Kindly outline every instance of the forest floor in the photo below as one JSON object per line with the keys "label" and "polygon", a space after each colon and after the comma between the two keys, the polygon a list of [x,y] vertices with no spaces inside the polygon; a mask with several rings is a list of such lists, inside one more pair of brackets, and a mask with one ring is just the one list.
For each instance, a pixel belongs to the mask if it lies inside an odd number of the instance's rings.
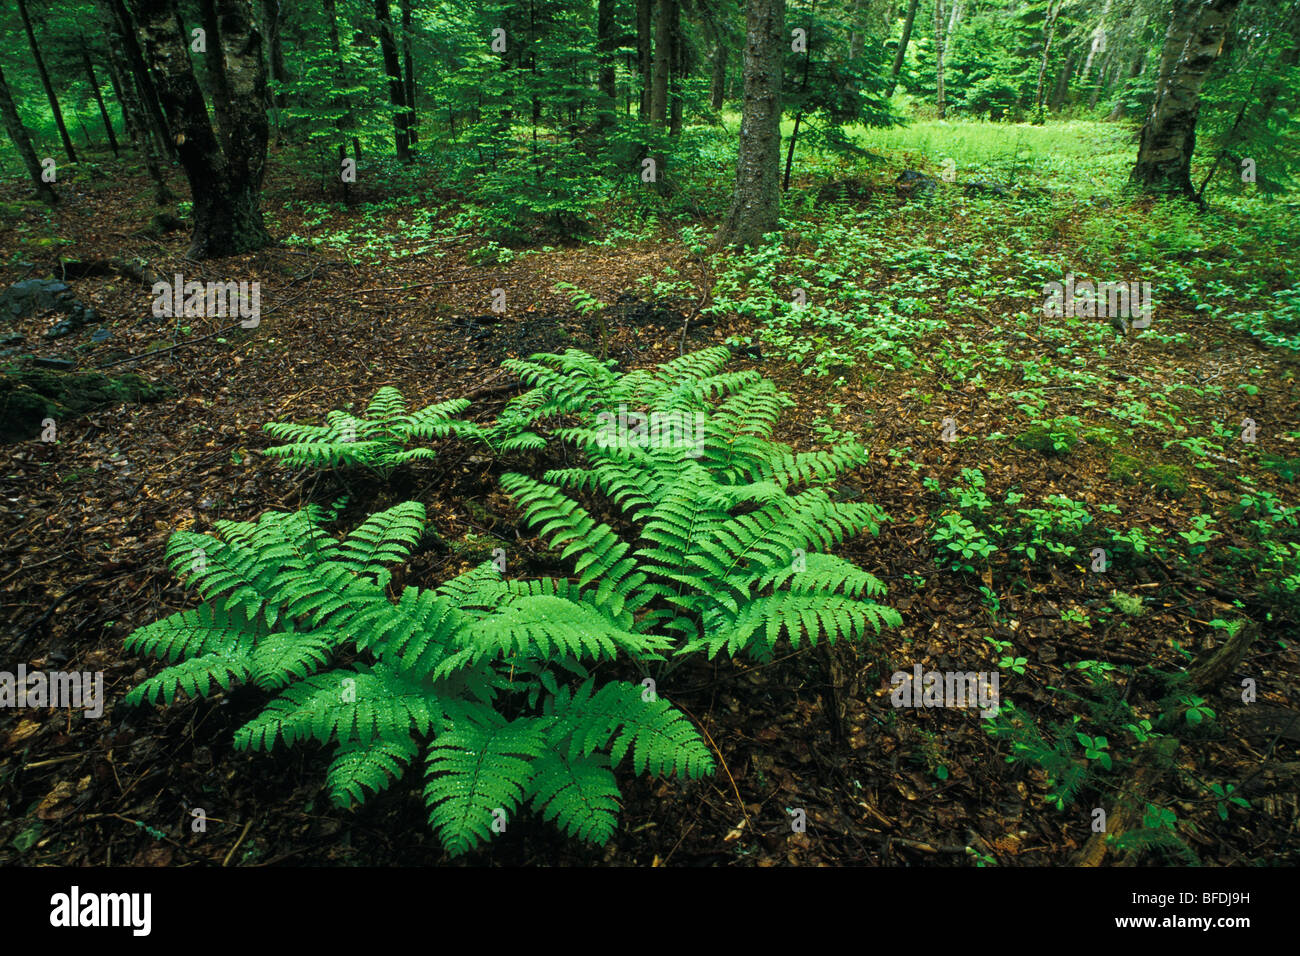
{"label": "forest floor", "polygon": [[[844,481],[889,515],[881,534],[840,549],[887,583],[902,626],[870,646],[798,649],[766,665],[694,660],[660,689],[708,735],[720,770],[696,785],[621,776],[623,809],[615,839],[601,849],[569,840],[527,815],[466,865],[1066,865],[1090,836],[1093,806],[1109,806],[1123,779],[1106,780],[1059,810],[1042,771],[1007,762],[1009,746],[987,732],[974,711],[890,708],[891,673],[993,667],[1009,647],[1002,697],[1046,724],[1075,712],[1068,666],[1083,659],[1175,670],[1220,639],[1214,621],[1249,615],[1261,628],[1233,680],[1208,695],[1205,726],[1185,728],[1183,744],[1158,789],[1191,853],[1208,865],[1300,862],[1296,777],[1300,759],[1300,651],[1294,612],[1234,563],[1251,541],[1247,518],[1233,511],[1244,492],[1295,504],[1294,475],[1267,463],[1295,461],[1300,425],[1294,352],[1273,349],[1177,294],[1166,298],[1149,332],[1118,338],[1104,320],[1043,322],[1026,260],[1049,249],[1079,251],[1114,232],[1114,242],[1147,241],[1126,228],[1149,210],[1130,207],[1124,217],[1085,197],[1056,197],[1050,222],[1030,240],[995,225],[1021,214],[998,199],[965,193],[930,206],[894,184],[899,168],[919,159],[905,152],[843,189],[837,228],[871,235],[854,267],[873,271],[875,291],[918,303],[909,313],[925,319],[905,338],[869,342],[870,358],[800,353],[802,341],[824,348],[821,330],[765,337],[762,310],[707,308],[708,264],[670,229],[613,244],[539,247],[487,262],[475,236],[450,239],[434,254],[403,255],[401,210],[367,213],[367,227],[389,237],[379,255],[309,240],[218,263],[185,260],[184,232],[148,236],[147,182],[133,177],[72,184],[47,214],[30,209],[0,224],[0,288],[28,277],[50,277],[57,257],[77,260],[125,258],[167,278],[260,281],[262,323],[253,331],[210,317],[155,320],[150,289],[118,274],[71,280],[77,298],[94,306],[112,333],[45,340],[42,316],[8,325],[24,338],[7,360],[73,356],[83,369],[130,370],[167,389],[167,397],[143,404],[112,404],[57,423],[57,439],[7,445],[0,479],[0,627],[6,668],[103,671],[107,704],[100,720],[69,711],[6,710],[0,715],[0,860],[33,864],[429,864],[444,858],[412,779],[346,813],[330,807],[322,789],[327,757],[316,747],[260,755],[232,751],[231,736],[265,696],[252,690],[130,711],[120,698],[153,667],[121,649],[134,629],[191,603],[162,558],[167,536],[350,494],[349,517],[409,498],[423,501],[442,546],[413,560],[408,578],[432,586],[490,556],[496,545],[521,558],[522,571],[559,564],[527,532],[494,478],[511,464],[448,440],[435,461],[401,473],[390,484],[293,471],[261,457],[266,421],[313,421],[395,384],[414,406],[470,395],[470,418],[488,421],[514,393],[502,359],[573,347],[607,354],[628,369],[675,358],[681,350],[744,340],[737,362],[772,377],[797,400],[777,435],[802,450],[853,432],[869,447],[873,463]],[[1182,552],[1153,550],[1095,574],[1086,547],[1065,560],[938,565],[937,521],[979,478],[1000,503],[1012,489],[1031,505],[1057,494],[1089,510],[1097,528],[1122,509],[1125,527],[1183,535]],[[312,235],[311,193],[276,166],[266,189],[274,233]],[[601,316],[579,314],[555,284],[571,282],[610,304]],[[1251,805],[1223,811],[1209,784],[1233,784]],[[1227,437],[1248,416],[1260,427],[1259,449]],[[844,274],[818,280],[826,288],[873,288],[873,279]],[[789,809],[807,810],[807,832],[791,833]],[[190,808],[208,813],[207,833],[191,833]],[[1242,703],[1241,677],[1257,681],[1258,702]],[[737,263],[739,283],[761,273],[762,262]],[[490,311],[492,289],[506,290],[503,314]],[[1214,517],[1210,539],[1195,536],[1203,515]],[[945,441],[940,423],[952,418],[960,439]],[[902,257],[923,248],[936,269]],[[809,260],[823,247],[795,238]]]}

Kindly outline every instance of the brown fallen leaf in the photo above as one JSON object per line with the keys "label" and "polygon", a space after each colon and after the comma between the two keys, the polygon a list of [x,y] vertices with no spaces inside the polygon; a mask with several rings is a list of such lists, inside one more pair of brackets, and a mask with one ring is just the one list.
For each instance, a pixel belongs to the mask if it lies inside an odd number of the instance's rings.
{"label": "brown fallen leaf", "polygon": [[37,817],[43,820],[56,820],[61,818],[71,811],[72,807],[67,807],[61,810],[55,810],[59,805],[73,795],[73,783],[69,780],[62,780],[41,800],[36,811]]}
{"label": "brown fallen leaf", "polygon": [[25,718],[9,733],[6,739],[7,746],[12,746],[32,736],[40,730],[40,723],[29,718]]}

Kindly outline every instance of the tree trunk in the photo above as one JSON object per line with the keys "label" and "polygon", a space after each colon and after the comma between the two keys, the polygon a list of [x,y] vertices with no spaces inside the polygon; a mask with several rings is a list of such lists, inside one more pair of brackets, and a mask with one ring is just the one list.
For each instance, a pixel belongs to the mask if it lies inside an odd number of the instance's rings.
{"label": "tree trunk", "polygon": [[262,58],[261,37],[251,22],[247,0],[203,0],[201,7],[212,7],[221,32],[208,38],[208,57],[226,105],[216,111],[221,133],[220,143],[209,120],[205,100],[189,59],[187,39],[182,33],[174,0],[137,0],[138,24],[143,41],[144,54],[157,76],[160,102],[176,135],[179,158],[191,185],[194,226],[189,256],[196,259],[234,255],[259,249],[271,242],[260,211],[260,193],[269,131],[265,111],[266,73]]}
{"label": "tree trunk", "polygon": [[124,91],[122,66],[112,49],[110,39],[110,49],[105,58],[105,62],[113,94],[120,108],[124,134],[129,141],[136,142],[141,130],[135,125],[136,119],[128,108],[126,98],[128,94]]}
{"label": "tree trunk", "polygon": [[111,3],[101,2],[98,6],[100,21],[108,42],[108,61],[111,75],[117,74],[115,86],[122,108],[125,128],[135,146],[141,152],[147,172],[155,185],[154,198],[158,206],[167,206],[174,198],[164,176],[157,146],[157,128],[149,119],[130,60],[120,25]]}
{"label": "tree trunk", "polygon": [[51,185],[42,179],[42,170],[28,132],[21,121],[2,70],[0,70],[0,117],[3,121],[10,138],[22,159],[35,186],[37,195],[41,200],[52,204],[57,202],[58,198]]}
{"label": "tree trunk", "polygon": [[283,87],[288,81],[283,52],[282,34],[284,19],[283,8],[279,0],[263,0],[265,18],[267,25],[267,33],[270,70],[272,78],[280,88],[273,96],[272,101],[278,110],[283,110],[286,105],[286,98]]}
{"label": "tree trunk", "polygon": [[[791,135],[788,143],[782,191],[787,191],[790,187],[794,154],[804,112],[803,99],[808,87],[811,58],[811,52],[806,49],[803,53],[803,64],[802,75],[799,91],[799,103],[796,113]],[[812,35],[813,22],[816,0],[812,1],[809,10],[806,32],[806,36],[810,39]]]}
{"label": "tree trunk", "polygon": [[641,83],[641,92],[639,108],[639,119],[644,122],[649,122],[651,115],[653,60],[652,21],[652,7],[654,0],[637,0],[638,69]]}
{"label": "tree trunk", "polygon": [[951,38],[960,22],[963,11],[962,0],[954,0],[946,31],[946,37]]}
{"label": "tree trunk", "polygon": [[936,101],[938,118],[944,119],[946,114],[945,107],[944,72],[945,43],[944,26],[943,0],[935,0],[935,12],[934,16],[935,26],[936,85]]}
{"label": "tree trunk", "polygon": [[122,0],[103,0],[111,15],[112,24],[122,42],[122,48],[129,64],[137,92],[152,133],[155,137],[161,154],[174,159],[178,154],[177,145],[165,117],[156,85],[147,65],[137,37],[134,19]]}
{"label": "tree trunk", "polygon": [[614,0],[597,0],[597,47],[598,65],[597,84],[600,96],[597,117],[598,125],[604,129],[614,124],[616,110],[616,74],[614,58],[618,43],[615,18]]}
{"label": "tree trunk", "polygon": [[746,22],[746,36],[743,67],[744,91],[736,177],[731,208],[712,245],[757,245],[764,235],[777,229],[780,209],[780,133],[783,54],[788,39],[784,30],[784,0],[749,0]]}
{"label": "tree trunk", "polygon": [[1162,54],[1161,77],[1153,105],[1141,131],[1139,153],[1130,180],[1148,193],[1173,194],[1195,199],[1190,173],[1201,88],[1223,45],[1228,25],[1241,0],[1176,0],[1165,45],[1173,44],[1178,52],[1172,55],[1167,48]]}
{"label": "tree trunk", "polygon": [[1046,19],[1044,26],[1044,47],[1038,73],[1035,100],[1036,120],[1040,125],[1044,120],[1044,80],[1054,35],[1056,23],[1061,7],[1061,0],[1054,4],[1049,2]]}
{"label": "tree trunk", "polygon": [[862,22],[864,7],[868,5],[868,0],[853,0],[849,13],[850,38],[849,43],[849,62],[856,62],[861,55],[863,50],[865,35]]}
{"label": "tree trunk", "polygon": [[1105,51],[1106,45],[1106,20],[1110,10],[1112,0],[1106,0],[1098,24],[1091,37],[1089,52],[1085,62],[1081,79],[1085,84],[1089,80],[1094,59],[1096,53]]}
{"label": "tree trunk", "polygon": [[1054,89],[1049,101],[1049,108],[1054,111],[1059,110],[1066,100],[1069,90],[1069,85],[1077,60],[1077,51],[1071,51],[1068,55],[1064,64],[1058,75]]}
{"label": "tree trunk", "polygon": [[672,46],[672,10],[676,0],[656,0],[655,9],[655,26],[653,72],[650,120],[653,125],[661,129],[667,126],[668,88]]}
{"label": "tree trunk", "polygon": [[79,39],[79,46],[84,70],[94,98],[97,104],[106,132],[109,143],[115,157],[119,156],[119,149],[112,122],[105,105],[89,54],[89,46],[83,34]]}
{"label": "tree trunk", "polygon": [[[1145,69],[1146,60],[1146,56],[1145,52],[1139,52],[1133,61],[1129,74],[1129,78],[1133,79],[1141,76]],[[1124,114],[1124,109],[1122,99],[1117,98],[1116,102],[1111,112],[1108,117],[1108,121],[1118,121]]]}
{"label": "tree trunk", "polygon": [[680,136],[683,120],[683,109],[682,84],[686,70],[686,49],[681,24],[681,0],[672,0],[671,35],[671,54],[670,61],[668,125],[670,136]]}
{"label": "tree trunk", "polygon": [[393,34],[391,17],[388,0],[374,0],[374,5],[385,72],[389,80],[390,101],[394,109],[394,127],[396,154],[399,160],[405,162],[410,160],[409,139],[407,132],[407,118],[404,87],[397,48]]}
{"label": "tree trunk", "polygon": [[912,33],[919,0],[910,0],[904,20],[903,29],[892,67],[886,95],[887,99],[893,95]]}
{"label": "tree trunk", "polygon": [[720,33],[715,30],[715,50],[712,65],[712,70],[710,86],[710,107],[716,111],[721,111],[725,101],[725,87],[727,63],[727,52],[726,45]]}
{"label": "tree trunk", "polygon": [[413,65],[412,34],[412,10],[413,0],[402,0],[403,60],[405,97],[407,108],[407,131],[409,144],[414,147],[418,141],[418,123],[415,105],[415,83]]}
{"label": "tree trunk", "polygon": [[57,98],[38,46],[27,7],[27,0],[17,0],[18,9],[29,43],[35,65],[45,92],[66,154],[70,162],[77,163],[77,157],[67,130]]}

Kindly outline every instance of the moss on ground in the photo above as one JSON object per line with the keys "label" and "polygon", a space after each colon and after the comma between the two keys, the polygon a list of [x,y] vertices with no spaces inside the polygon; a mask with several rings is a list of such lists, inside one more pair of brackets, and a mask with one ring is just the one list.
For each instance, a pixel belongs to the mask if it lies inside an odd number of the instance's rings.
{"label": "moss on ground", "polygon": [[78,373],[11,367],[0,370],[0,444],[37,438],[41,431],[41,422],[48,417],[60,422],[98,408],[122,402],[153,401],[170,393],[165,387],[152,384],[137,374],[129,373],[115,378],[96,372]]}
{"label": "moss on ground", "polygon": [[1140,484],[1151,487],[1155,491],[1177,498],[1185,494],[1189,487],[1185,470],[1177,465],[1146,462],[1139,458],[1122,453],[1116,453],[1111,459],[1109,473],[1111,480],[1128,485]]}
{"label": "moss on ground", "polygon": [[1065,457],[1083,441],[1077,433],[1068,423],[1058,421],[1036,423],[1012,441],[1016,446],[1023,449],[1037,451],[1049,457]]}

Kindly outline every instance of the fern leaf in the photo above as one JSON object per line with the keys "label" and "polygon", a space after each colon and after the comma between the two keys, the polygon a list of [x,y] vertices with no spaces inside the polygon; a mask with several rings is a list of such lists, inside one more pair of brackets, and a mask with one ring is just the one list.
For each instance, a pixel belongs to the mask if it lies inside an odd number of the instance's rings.
{"label": "fern leaf", "polygon": [[552,740],[569,739],[568,756],[587,756],[597,750],[609,749],[612,763],[616,764],[630,752],[634,770],[662,776],[673,774],[695,778],[713,770],[712,755],[689,720],[662,698],[645,699],[646,688],[623,682],[610,682],[593,694],[593,681],[587,681],[570,696],[564,688],[554,700],[552,708],[558,722],[552,730]]}
{"label": "fern leaf", "polygon": [[599,753],[584,757],[573,757],[554,750],[547,750],[532,763],[533,778],[530,791],[534,809],[570,836],[603,845],[613,836],[617,821],[619,789],[607,757]]}
{"label": "fern leaf", "polygon": [[339,745],[327,774],[327,784],[333,804],[344,809],[364,802],[368,791],[378,793],[388,788],[393,781],[401,777],[418,752],[419,744],[409,736],[401,739],[383,739]]}
{"label": "fern leaf", "polygon": [[493,711],[484,708],[482,723],[462,722],[455,729],[438,736],[428,749],[427,762],[428,779],[424,794],[430,821],[450,855],[458,855],[491,838],[494,822],[501,826],[518,807],[533,777],[533,762],[544,749],[548,721],[524,717],[509,723]]}
{"label": "fern leaf", "polygon": [[398,739],[412,732],[427,733],[442,717],[436,701],[427,689],[416,683],[402,680],[389,667],[357,665],[353,670],[335,670],[315,675],[290,686],[259,715],[235,733],[236,749],[270,750],[279,739],[288,745],[301,740],[315,739],[323,743]]}
{"label": "fern leaf", "polygon": [[207,697],[214,691],[214,685],[224,691],[230,690],[234,685],[248,680],[252,670],[249,655],[239,652],[226,653],[210,653],[188,659],[167,668],[146,680],[128,694],[124,701],[131,706],[146,701],[172,703],[178,691],[193,697]]}

